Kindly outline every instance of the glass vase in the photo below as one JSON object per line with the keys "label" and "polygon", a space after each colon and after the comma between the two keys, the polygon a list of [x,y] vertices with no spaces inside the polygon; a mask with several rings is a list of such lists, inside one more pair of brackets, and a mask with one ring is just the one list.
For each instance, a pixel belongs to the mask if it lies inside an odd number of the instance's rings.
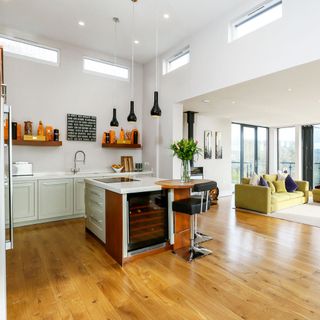
{"label": "glass vase", "polygon": [[191,178],[191,174],[190,161],[188,160],[182,160],[181,165],[181,182],[183,183],[190,182]]}

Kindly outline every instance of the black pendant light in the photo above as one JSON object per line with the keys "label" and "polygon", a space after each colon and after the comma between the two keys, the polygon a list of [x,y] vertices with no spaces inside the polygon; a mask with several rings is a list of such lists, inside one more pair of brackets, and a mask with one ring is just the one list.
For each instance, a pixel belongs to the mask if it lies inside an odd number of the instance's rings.
{"label": "black pendant light", "polygon": [[155,91],[154,94],[154,102],[153,107],[150,112],[152,117],[160,117],[161,115],[161,110],[159,106],[158,99],[158,91]]}
{"label": "black pendant light", "polygon": [[127,116],[127,121],[130,122],[136,122],[137,120],[137,118],[134,112],[134,101],[130,101],[130,113],[128,117]]}
{"label": "black pendant light", "polygon": [[150,113],[152,117],[160,117],[162,112],[159,106],[158,93],[158,55],[159,35],[159,31],[158,14],[158,10],[156,10],[156,31],[155,38],[156,42],[155,49],[156,57],[155,61],[156,65],[155,86],[154,97],[154,101],[153,106]]}
{"label": "black pendant light", "polygon": [[137,121],[137,118],[134,112],[134,42],[135,22],[135,2],[139,1],[137,0],[131,0],[133,5],[132,12],[132,37],[131,42],[132,56],[131,63],[132,61],[131,70],[131,98],[132,98],[130,102],[130,112],[127,118],[127,121],[132,123]]}
{"label": "black pendant light", "polygon": [[110,123],[110,126],[113,127],[118,127],[119,125],[119,123],[117,119],[116,112],[116,108],[113,108],[113,117]]}

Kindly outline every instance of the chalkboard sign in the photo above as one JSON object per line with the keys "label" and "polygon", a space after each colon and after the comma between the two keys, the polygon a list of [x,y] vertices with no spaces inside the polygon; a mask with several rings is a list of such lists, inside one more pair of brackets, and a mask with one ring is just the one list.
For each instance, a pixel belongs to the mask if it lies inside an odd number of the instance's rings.
{"label": "chalkboard sign", "polygon": [[72,114],[67,114],[67,140],[72,141],[96,141],[96,118],[95,116],[91,116]]}

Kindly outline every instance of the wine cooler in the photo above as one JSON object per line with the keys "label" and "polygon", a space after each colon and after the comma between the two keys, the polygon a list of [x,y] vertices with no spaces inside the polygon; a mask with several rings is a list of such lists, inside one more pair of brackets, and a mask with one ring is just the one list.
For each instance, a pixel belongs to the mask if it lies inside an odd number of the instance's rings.
{"label": "wine cooler", "polygon": [[132,194],[128,194],[129,219],[128,250],[129,252],[140,249],[146,248],[155,245],[165,243],[168,239],[168,198],[167,191],[157,191],[153,192],[148,192]]}

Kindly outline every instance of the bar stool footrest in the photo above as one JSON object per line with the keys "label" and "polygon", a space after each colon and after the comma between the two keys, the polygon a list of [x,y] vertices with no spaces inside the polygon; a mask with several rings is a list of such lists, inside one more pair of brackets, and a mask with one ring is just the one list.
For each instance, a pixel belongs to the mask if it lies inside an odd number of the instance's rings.
{"label": "bar stool footrest", "polygon": [[195,235],[195,243],[197,244],[209,241],[213,239],[214,238],[210,236],[202,233],[200,232],[196,232]]}
{"label": "bar stool footrest", "polygon": [[189,252],[189,256],[188,261],[190,262],[195,259],[206,256],[212,254],[212,251],[203,247],[199,246],[191,248]]}

